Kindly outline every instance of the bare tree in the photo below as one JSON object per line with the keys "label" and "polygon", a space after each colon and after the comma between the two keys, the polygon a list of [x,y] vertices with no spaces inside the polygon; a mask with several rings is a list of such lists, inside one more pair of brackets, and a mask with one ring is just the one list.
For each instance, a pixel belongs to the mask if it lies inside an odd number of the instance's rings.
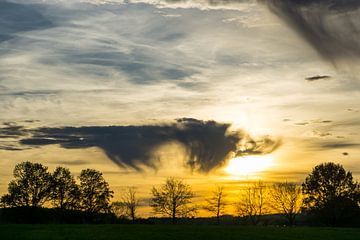
{"label": "bare tree", "polygon": [[300,186],[299,186],[294,183],[285,182],[281,183],[276,183],[272,186],[270,195],[271,197],[271,204],[272,208],[279,212],[283,214],[283,215],[287,220],[290,225],[295,225],[296,215],[300,212],[302,205],[302,195]]}
{"label": "bare tree", "polygon": [[237,211],[240,216],[250,219],[251,224],[256,225],[260,222],[262,216],[266,213],[267,209],[267,201],[268,195],[266,186],[263,182],[259,181],[247,187],[240,193],[240,197],[237,206]]}
{"label": "bare tree", "polygon": [[133,187],[128,187],[124,193],[121,199],[122,199],[122,202],[125,208],[125,212],[127,217],[128,217],[133,221],[135,221],[136,216],[136,212],[137,208],[139,205],[139,201],[136,197],[136,189]]}
{"label": "bare tree", "polygon": [[195,209],[188,206],[194,196],[190,186],[186,184],[181,180],[173,178],[168,178],[164,184],[158,188],[154,187],[152,189],[152,193],[151,206],[155,213],[163,214],[172,218],[173,225],[176,223],[176,218],[180,216],[187,216],[195,211]]}
{"label": "bare tree", "polygon": [[117,201],[112,203],[111,207],[112,211],[116,216],[124,218],[128,218],[132,220],[134,222],[136,218],[136,212],[139,205],[139,201],[136,197],[136,189],[133,187],[127,187],[125,191],[121,198],[121,201]]}
{"label": "bare tree", "polygon": [[206,201],[207,202],[205,207],[203,208],[210,212],[214,213],[216,215],[217,223],[218,225],[220,222],[220,216],[224,214],[226,206],[226,204],[225,199],[226,195],[224,192],[224,187],[222,186],[217,186],[215,190],[212,193],[211,197],[207,198]]}
{"label": "bare tree", "polygon": [[110,208],[111,208],[111,212],[117,216],[117,217],[122,218],[126,218],[126,208],[123,203],[124,202],[118,201],[114,201],[116,202],[112,202]]}

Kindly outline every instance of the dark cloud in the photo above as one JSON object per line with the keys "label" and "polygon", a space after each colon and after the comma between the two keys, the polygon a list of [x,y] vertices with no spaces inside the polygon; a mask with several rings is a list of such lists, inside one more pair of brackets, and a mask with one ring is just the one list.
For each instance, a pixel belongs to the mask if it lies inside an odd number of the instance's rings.
{"label": "dark cloud", "polygon": [[34,5],[28,4],[24,4],[12,3],[5,1],[0,1],[0,42],[8,40],[12,38],[16,33],[53,27],[54,25],[51,21],[41,14],[39,7]]}
{"label": "dark cloud", "polygon": [[94,147],[101,148],[111,160],[120,165],[140,170],[139,165],[140,164],[156,169],[158,165],[154,161],[154,151],[161,145],[171,142],[177,142],[184,146],[187,154],[187,160],[184,164],[193,170],[204,172],[208,172],[224,164],[227,159],[231,156],[238,156],[270,153],[279,147],[280,142],[269,137],[264,137],[260,139],[253,139],[249,135],[242,131],[230,131],[231,124],[220,123],[213,121],[204,121],[188,118],[178,119],[175,123],[160,125],[128,126],[107,126],[85,127],[41,128],[32,130],[32,137],[26,138],[21,140],[21,144],[28,146],[38,146],[54,144],[59,144],[62,148],[74,149]]}
{"label": "dark cloud", "polygon": [[356,0],[258,0],[268,5],[270,9],[288,23],[310,43],[325,58],[329,60],[334,61],[338,59],[360,57],[360,16],[359,12],[360,5],[360,1]]}
{"label": "dark cloud", "polygon": [[26,96],[39,96],[54,95],[58,94],[62,91],[58,90],[35,90],[31,91],[18,91],[8,92],[0,93],[0,97],[1,95],[8,96],[6,95],[17,96],[23,97]]}
{"label": "dark cloud", "polygon": [[20,126],[15,123],[9,122],[5,122],[4,124],[3,122],[3,127],[0,127],[0,138],[18,138],[27,134],[28,130],[26,129],[22,126]]}
{"label": "dark cloud", "polygon": [[319,123],[321,123],[328,124],[334,122],[330,120],[324,120]]}
{"label": "dark cloud", "polygon": [[331,76],[323,75],[315,75],[317,76],[308,77],[304,79],[310,82],[321,80],[326,80],[331,78]]}

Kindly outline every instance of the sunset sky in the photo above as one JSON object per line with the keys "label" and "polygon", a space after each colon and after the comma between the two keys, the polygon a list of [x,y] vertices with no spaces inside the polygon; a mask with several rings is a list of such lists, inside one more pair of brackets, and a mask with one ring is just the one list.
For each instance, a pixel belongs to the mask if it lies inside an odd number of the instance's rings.
{"label": "sunset sky", "polygon": [[94,168],[103,172],[118,199],[124,186],[135,186],[142,197],[149,197],[151,186],[160,184],[168,176],[180,177],[192,185],[199,199],[209,193],[216,184],[224,185],[228,192],[237,192],[241,184],[255,180],[301,182],[316,164],[330,161],[342,164],[348,170],[352,171],[356,179],[360,179],[360,10],[358,1],[316,0],[312,1],[278,0],[171,0],[0,0],[0,194],[5,193],[15,165],[26,160],[43,163],[52,170],[59,165],[68,167],[76,176],[83,168]]}

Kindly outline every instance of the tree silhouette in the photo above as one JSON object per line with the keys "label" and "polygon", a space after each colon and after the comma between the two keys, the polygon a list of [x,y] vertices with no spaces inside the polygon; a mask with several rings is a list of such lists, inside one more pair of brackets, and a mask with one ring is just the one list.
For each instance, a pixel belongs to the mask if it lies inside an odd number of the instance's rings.
{"label": "tree silhouette", "polygon": [[1,198],[1,202],[6,206],[15,207],[27,206],[28,207],[41,207],[45,202],[49,200],[51,191],[51,175],[48,171],[48,168],[39,163],[32,163],[27,161],[16,165],[14,169],[13,174],[15,179],[10,182],[8,186],[8,193]]}
{"label": "tree silhouette", "polygon": [[267,209],[268,194],[266,185],[263,182],[259,181],[247,187],[240,193],[240,197],[237,206],[237,211],[239,215],[245,217],[249,219],[251,224],[256,225],[260,222],[261,218],[265,213]]}
{"label": "tree silhouette", "polygon": [[212,193],[211,197],[207,198],[206,201],[207,202],[205,207],[204,208],[208,211],[213,213],[216,215],[217,223],[218,224],[220,224],[220,216],[224,214],[226,205],[225,198],[226,196],[224,192],[224,187],[222,186],[217,186],[215,190]]}
{"label": "tree silhouette", "polygon": [[113,202],[111,205],[112,212],[119,217],[132,219],[131,220],[134,222],[136,218],[136,212],[139,205],[139,201],[136,197],[136,189],[133,187],[128,187],[123,194],[120,201]]}
{"label": "tree silhouette", "polygon": [[57,167],[52,175],[52,183],[51,196],[54,206],[61,209],[67,209],[69,210],[78,209],[79,205],[80,192],[74,178],[71,174],[70,170],[66,168],[62,167]]}
{"label": "tree silhouette", "polygon": [[278,183],[273,184],[271,190],[270,194],[271,200],[271,205],[273,209],[282,214],[287,220],[289,225],[295,225],[296,215],[300,212],[302,205],[302,195],[300,186],[294,183],[284,182]]}
{"label": "tree silhouette", "polygon": [[79,187],[80,193],[80,199],[79,203],[81,208],[82,209],[87,212],[93,213],[97,213],[104,212],[106,213],[110,211],[110,200],[113,196],[113,191],[110,190],[109,185],[105,180],[102,175],[102,173],[93,169],[82,170],[79,177],[80,183]]}
{"label": "tree silhouette", "polygon": [[346,171],[340,164],[330,163],[324,163],[316,166],[302,185],[305,196],[304,202],[306,209],[321,216],[326,223],[333,225],[337,225],[344,222],[346,220],[351,220],[350,217],[353,213],[359,211],[359,205],[360,195],[359,184],[353,180],[352,173]]}
{"label": "tree silhouette", "polygon": [[155,213],[163,214],[172,218],[173,225],[176,223],[176,218],[179,217],[187,216],[195,211],[195,209],[188,206],[194,196],[190,186],[186,184],[181,180],[173,178],[168,178],[164,184],[158,188],[154,187],[152,189],[152,193],[151,206]]}
{"label": "tree silhouette", "polygon": [[139,207],[139,202],[137,198],[136,197],[136,191],[134,187],[128,187],[124,193],[121,199],[122,199],[122,203],[124,204],[125,208],[126,215],[133,221],[135,221],[136,216],[136,212],[138,205]]}

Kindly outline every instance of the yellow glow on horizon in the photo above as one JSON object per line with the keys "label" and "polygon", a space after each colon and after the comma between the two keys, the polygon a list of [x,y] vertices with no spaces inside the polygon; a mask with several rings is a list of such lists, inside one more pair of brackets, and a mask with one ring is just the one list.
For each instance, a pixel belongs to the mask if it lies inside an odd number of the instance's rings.
{"label": "yellow glow on horizon", "polygon": [[273,157],[270,155],[254,155],[252,156],[246,156],[234,158],[230,160],[228,164],[225,168],[225,172],[233,176],[252,176],[257,173],[258,173],[267,169],[273,165]]}

